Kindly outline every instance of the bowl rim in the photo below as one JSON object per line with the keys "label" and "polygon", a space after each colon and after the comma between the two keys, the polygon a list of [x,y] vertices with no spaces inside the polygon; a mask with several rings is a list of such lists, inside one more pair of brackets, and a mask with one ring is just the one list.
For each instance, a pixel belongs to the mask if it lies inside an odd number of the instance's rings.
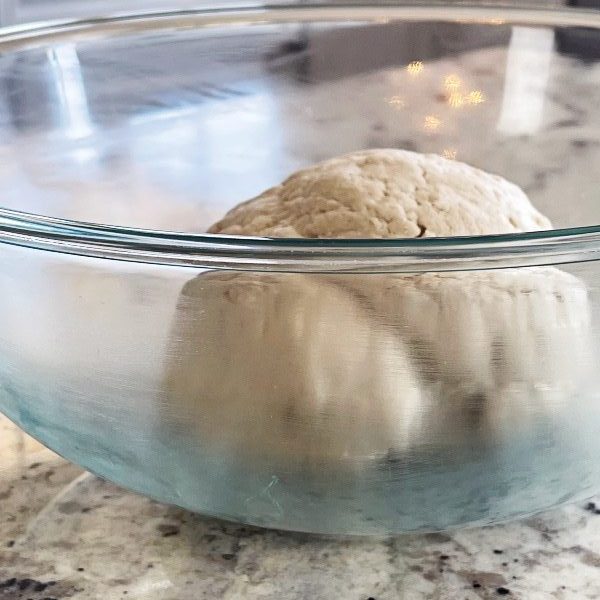
{"label": "bowl rim", "polygon": [[358,273],[399,272],[414,273],[432,271],[476,270],[576,263],[600,260],[600,226],[509,234],[439,238],[350,239],[273,238],[182,233],[118,227],[60,219],[0,208],[0,243],[86,257],[179,266],[258,271],[289,272],[354,272]]}
{"label": "bowl rim", "polygon": [[[169,265],[226,269],[290,272],[415,272],[488,269],[586,262],[600,260],[600,225],[510,234],[438,238],[340,239],[276,238],[189,233],[131,228],[62,219],[0,207],[0,243],[85,257]],[[320,3],[303,5],[251,5],[162,11],[120,13],[93,18],[47,21],[0,28],[0,51],[31,48],[66,37],[72,41],[134,32],[155,29],[158,23],[163,27],[188,26],[208,27],[224,23],[269,24],[315,20],[317,13],[319,21],[377,22],[442,20],[448,22],[497,25],[569,26],[600,29],[600,11],[566,8],[456,5],[451,7],[440,4],[421,5],[376,3],[367,5],[352,3],[329,5]]]}

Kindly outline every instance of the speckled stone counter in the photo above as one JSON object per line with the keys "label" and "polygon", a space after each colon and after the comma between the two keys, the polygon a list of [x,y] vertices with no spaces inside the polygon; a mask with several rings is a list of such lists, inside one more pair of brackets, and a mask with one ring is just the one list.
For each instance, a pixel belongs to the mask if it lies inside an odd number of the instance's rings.
{"label": "speckled stone counter", "polygon": [[600,598],[600,500],[569,507],[512,524],[440,534],[402,536],[389,539],[336,539],[261,530],[206,518],[160,504],[125,491],[88,474],[43,448],[2,416],[0,424],[0,600],[129,599],[193,600],[205,598],[246,599],[345,599],[470,600],[506,597],[528,600]]}

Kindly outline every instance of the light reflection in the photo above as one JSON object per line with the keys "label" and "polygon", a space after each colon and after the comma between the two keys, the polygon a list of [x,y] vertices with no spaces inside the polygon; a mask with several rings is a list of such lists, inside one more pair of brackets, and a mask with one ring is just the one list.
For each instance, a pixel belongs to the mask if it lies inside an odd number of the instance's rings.
{"label": "light reflection", "polygon": [[446,100],[448,105],[452,108],[460,108],[466,105],[477,105],[482,103],[486,100],[483,93],[480,89],[472,90],[465,94],[461,89],[463,86],[463,82],[459,76],[453,72],[445,76],[443,84],[446,91]]}
{"label": "light reflection", "polygon": [[465,102],[465,98],[459,91],[454,91],[449,94],[448,99],[448,104],[453,108],[458,108],[462,106]]}
{"label": "light reflection", "polygon": [[446,90],[453,91],[457,91],[461,87],[462,83],[461,79],[455,74],[451,74],[446,76],[444,82],[444,86]]}
{"label": "light reflection", "polygon": [[83,80],[79,58],[74,44],[58,45],[47,51],[48,62],[54,73],[59,107],[67,136],[76,139],[82,138],[90,135],[94,129],[90,118],[87,95]]}
{"label": "light reflection", "polygon": [[485,102],[485,96],[481,90],[473,90],[465,96],[465,100],[468,104],[473,105],[477,105]]}
{"label": "light reflection", "polygon": [[423,124],[424,129],[430,131],[434,131],[438,130],[442,123],[441,119],[434,115],[427,115],[424,119],[424,126]]}
{"label": "light reflection", "polygon": [[231,206],[258,193],[282,179],[291,168],[283,161],[285,140],[277,98],[269,87],[261,85],[247,91],[244,96],[233,95],[225,99],[210,99],[195,105],[149,111],[138,117],[135,122],[137,133],[132,138],[132,152],[135,162],[146,166],[151,171],[153,181],[171,186],[185,198],[201,198],[203,212],[209,217],[197,226],[204,228]]}
{"label": "light reflection", "polygon": [[413,76],[417,76],[423,72],[424,68],[424,64],[423,62],[419,60],[420,61],[413,61],[408,64],[406,68],[409,75]]}
{"label": "light reflection", "polygon": [[93,147],[84,147],[80,148],[76,148],[71,152],[70,157],[72,160],[80,164],[84,164],[89,162],[94,161],[98,158],[98,151]]}
{"label": "light reflection", "polygon": [[397,109],[402,109],[406,107],[406,103],[402,97],[396,95],[391,97],[387,99],[387,103],[391,106]]}
{"label": "light reflection", "polygon": [[520,27],[513,27],[507,58],[502,108],[497,127],[500,132],[509,135],[532,135],[542,127],[544,116],[544,105],[554,49],[554,31],[548,28]]}
{"label": "light reflection", "polygon": [[444,148],[442,153],[444,158],[452,160],[456,160],[457,156],[457,149],[455,148]]}
{"label": "light reflection", "polygon": [[485,102],[485,96],[481,90],[473,90],[464,95],[458,91],[454,91],[449,94],[447,98],[447,102],[451,108],[460,108],[466,105],[477,105]]}

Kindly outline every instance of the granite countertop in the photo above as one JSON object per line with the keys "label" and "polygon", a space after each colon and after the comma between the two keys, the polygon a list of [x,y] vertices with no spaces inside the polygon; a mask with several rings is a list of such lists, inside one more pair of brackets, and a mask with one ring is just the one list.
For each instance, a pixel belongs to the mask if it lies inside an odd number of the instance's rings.
{"label": "granite countertop", "polygon": [[600,500],[572,506],[512,524],[440,534],[400,536],[388,539],[338,539],[262,530],[205,518],[140,497],[84,472],[35,442],[4,417],[0,417],[0,600],[139,599],[181,600],[206,598],[247,599],[346,599],[471,600],[504,596],[531,600],[600,598]]}

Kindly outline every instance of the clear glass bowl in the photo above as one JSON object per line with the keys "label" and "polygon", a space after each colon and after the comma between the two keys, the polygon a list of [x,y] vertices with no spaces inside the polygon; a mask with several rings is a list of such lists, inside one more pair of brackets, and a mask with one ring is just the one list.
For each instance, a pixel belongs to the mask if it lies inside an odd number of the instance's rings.
{"label": "clear glass bowl", "polygon": [[[593,12],[454,7],[338,5],[191,11],[24,26],[0,31],[0,410],[48,446],[91,471],[141,493],[203,513],[264,526],[315,532],[366,534],[435,530],[507,520],[593,494],[600,489],[598,358],[600,296],[598,190],[600,182],[600,63],[600,16]],[[443,154],[500,174],[522,186],[558,228],[554,231],[473,238],[398,240],[280,240],[210,236],[202,233],[231,206],[280,181],[289,172],[327,157],[369,147],[396,147]]]}

